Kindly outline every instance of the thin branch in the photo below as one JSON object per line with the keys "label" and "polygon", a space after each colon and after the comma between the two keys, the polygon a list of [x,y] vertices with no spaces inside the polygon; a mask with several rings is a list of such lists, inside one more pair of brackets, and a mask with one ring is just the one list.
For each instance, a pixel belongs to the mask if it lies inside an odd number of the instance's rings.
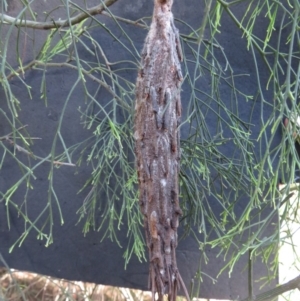
{"label": "thin branch", "polygon": [[242,300],[243,301],[264,301],[271,300],[276,297],[284,293],[295,289],[299,289],[300,291],[300,275],[298,276],[286,283],[278,286],[268,291],[257,295],[252,297],[248,297]]}
{"label": "thin branch", "polygon": [[105,0],[104,4],[100,4],[89,9],[69,19],[65,20],[53,20],[49,22],[40,22],[29,20],[23,20],[12,17],[5,14],[0,13],[0,20],[5,24],[9,24],[21,27],[34,28],[34,29],[47,30],[55,28],[59,28],[68,27],[79,23],[85,19],[91,16],[101,14],[105,9],[113,4],[119,0]]}
{"label": "thin branch", "polygon": [[[149,29],[149,26],[143,23],[139,20],[133,21],[129,19],[123,18],[115,15],[113,16],[116,20],[117,20],[127,24],[131,24],[131,25],[140,27],[145,29]],[[197,42],[199,39],[199,38],[184,34],[181,33],[180,36],[185,39]],[[209,45],[213,45],[216,48],[223,49],[221,46],[214,43],[213,43],[207,39],[203,39],[203,37],[202,36],[201,42],[203,42]],[[112,17],[108,12],[104,11],[101,14],[108,17]]]}
{"label": "thin branch", "polygon": [[[11,137],[13,134],[13,132],[9,132],[11,133],[5,135],[5,136],[0,137],[0,141],[3,140],[4,140],[8,137]],[[27,124],[24,125],[16,129],[16,131],[20,131],[20,130],[25,128],[29,125]],[[30,136],[30,139],[38,139],[40,138],[35,138],[37,137],[31,138]]]}
{"label": "thin branch", "polygon": [[[44,159],[44,158],[34,155],[32,152],[30,152],[23,147],[19,145],[12,140],[11,141],[10,136],[3,136],[5,137],[0,137],[0,141],[3,140],[7,141],[16,148],[16,150],[25,154],[35,159],[45,160]],[[76,164],[64,162],[58,161],[52,161],[47,159],[44,161],[50,162],[57,165],[75,166],[76,166]],[[40,138],[35,138],[38,139]]]}
{"label": "thin branch", "polygon": [[[42,30],[47,30],[55,28],[59,28],[68,27],[79,23],[83,20],[89,17],[94,15],[101,14],[111,18],[111,15],[105,11],[105,7],[108,7],[119,0],[106,0],[105,5],[101,4],[94,7],[81,13],[74,17],[69,20],[54,20],[50,22],[40,22],[28,20],[22,20],[0,13],[0,20],[5,24],[14,24],[15,26],[31,28]],[[138,20],[134,21],[124,18],[116,16],[114,16],[115,19],[122,22],[146,29],[150,27],[142,23]],[[199,39],[187,35],[181,34],[182,37],[189,40],[193,40],[197,41]],[[206,39],[202,41],[208,44],[213,44]],[[222,48],[218,45],[214,44],[212,45],[217,48]]]}
{"label": "thin branch", "polygon": [[7,81],[8,81],[15,77],[15,76],[19,76],[20,73],[24,73],[24,71],[28,70],[33,67],[36,63],[36,61],[34,60],[32,61],[26,65],[18,68],[19,69],[14,70],[7,76],[6,77]]}
{"label": "thin branch", "polygon": [[24,153],[29,156],[35,159],[43,160],[49,162],[50,162],[56,165],[62,165],[75,167],[76,165],[72,163],[63,162],[59,161],[54,161],[46,159],[46,160],[43,158],[35,155],[31,152],[28,151],[24,148],[16,143],[12,140],[11,140],[9,136],[3,136],[5,137],[1,137],[0,141],[5,139],[7,141],[12,145],[20,152]]}
{"label": "thin branch", "polygon": [[[35,155],[31,152],[27,151],[27,150],[16,143],[11,139],[12,137],[13,132],[12,132],[8,134],[1,137],[0,136],[0,141],[5,140],[3,141],[7,141],[12,145],[20,152],[22,152],[29,156],[35,158],[33,159],[38,159],[43,160],[45,159],[43,158]],[[58,165],[75,166],[77,166],[76,165],[72,163],[68,163],[59,161],[53,161],[54,164]],[[18,131],[28,126],[29,125],[23,125],[23,126],[17,129],[17,131]],[[30,137],[31,141],[33,139],[41,139],[43,138],[34,137]],[[51,160],[44,160],[50,162],[52,163],[52,161]]]}
{"label": "thin branch", "polygon": [[[49,67],[67,67],[78,71],[78,67],[69,63],[65,62],[61,63],[45,63],[41,61],[35,60],[34,60],[25,66],[14,71],[7,76],[7,80],[9,80],[15,76],[16,76],[20,75],[18,74],[36,66]],[[123,105],[127,110],[131,107],[121,99],[113,90],[108,84],[101,80],[96,77],[89,72],[82,68],[80,70],[83,74],[99,84],[100,85],[104,87],[115,99],[119,101],[121,105]]]}
{"label": "thin branch", "polygon": [[255,298],[254,297],[253,290],[253,263],[252,259],[253,253],[252,255],[253,248],[252,248],[248,250],[248,294],[251,299]]}
{"label": "thin branch", "polygon": [[199,37],[197,42],[198,42],[199,45],[201,43],[203,39],[204,33],[208,20],[209,15],[211,8],[212,0],[209,0],[206,6],[203,19],[202,22],[202,24],[200,28]]}
{"label": "thin branch", "polygon": [[[143,28],[147,29],[150,27],[142,23],[138,20],[134,21],[124,18],[117,16],[114,15],[114,18],[119,21],[129,24]],[[111,17],[111,14],[107,13],[109,12],[104,11],[100,14],[107,16],[107,17]]]}

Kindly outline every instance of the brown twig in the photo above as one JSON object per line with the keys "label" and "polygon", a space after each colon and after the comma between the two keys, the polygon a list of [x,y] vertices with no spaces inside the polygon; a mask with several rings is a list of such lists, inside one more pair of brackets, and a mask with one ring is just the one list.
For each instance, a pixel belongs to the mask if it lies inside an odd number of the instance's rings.
{"label": "brown twig", "polygon": [[[44,158],[34,155],[33,153],[28,151],[24,148],[13,142],[14,141],[9,138],[6,138],[7,141],[11,144],[20,152],[22,152],[31,157],[35,159],[45,160],[44,159]],[[72,163],[63,162],[59,161],[54,161],[47,159],[44,161],[50,162],[56,165],[60,165],[69,166],[75,167],[76,165]]]}
{"label": "brown twig", "polygon": [[84,12],[79,13],[79,14],[69,19],[65,20],[55,20],[48,22],[40,22],[29,20],[18,19],[5,14],[0,13],[0,18],[4,23],[13,25],[20,27],[35,28],[33,29],[47,30],[51,29],[56,28],[68,27],[79,23],[88,17],[100,14],[107,8],[119,0],[107,0],[103,3],[89,9]]}
{"label": "brown twig", "polygon": [[300,291],[300,275],[298,276],[286,283],[278,286],[268,291],[257,295],[252,297],[248,297],[242,300],[243,301],[264,301],[271,300],[276,297],[284,293],[295,289],[299,289]]}
{"label": "brown twig", "polygon": [[[13,141],[11,138],[12,138],[12,133],[10,133],[1,137],[0,136],[0,141],[4,140],[5,141],[14,146],[16,150],[25,154],[35,159],[43,160],[49,162],[54,163],[52,164],[59,165],[70,166],[75,167],[76,165],[72,163],[58,161],[54,161],[47,159],[46,160],[43,158],[35,155],[31,152],[27,150]],[[18,129],[18,130],[23,128],[27,126],[28,125],[25,125]],[[40,138],[35,137],[33,138],[29,138],[32,139],[42,139]]]}

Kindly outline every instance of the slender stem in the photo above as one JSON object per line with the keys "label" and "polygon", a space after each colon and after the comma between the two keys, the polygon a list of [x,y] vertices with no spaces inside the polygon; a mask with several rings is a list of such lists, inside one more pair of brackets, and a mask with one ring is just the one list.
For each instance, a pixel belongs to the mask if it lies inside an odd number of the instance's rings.
{"label": "slender stem", "polygon": [[257,295],[252,298],[253,297],[248,297],[244,299],[240,300],[243,301],[263,301],[272,300],[272,298],[274,298],[284,293],[295,289],[299,289],[300,291],[300,275],[298,276],[286,283],[278,286],[268,291]]}
{"label": "slender stem", "polygon": [[253,249],[252,248],[248,250],[248,282],[248,294],[252,301],[253,297],[254,299],[253,290],[253,268],[252,253]]}
{"label": "slender stem", "polygon": [[[10,134],[7,135],[3,137],[0,137],[0,141],[3,140],[7,141],[9,143],[15,147],[18,151],[24,153],[29,156],[35,158],[33,159],[37,159],[53,163],[56,165],[62,165],[71,166],[75,167],[76,165],[72,163],[57,161],[52,161],[48,159],[43,158],[35,155],[31,152],[22,147],[16,143],[12,140]],[[37,139],[42,139],[40,138],[34,138]]]}
{"label": "slender stem", "polygon": [[85,19],[89,17],[94,15],[101,14],[105,9],[106,6],[107,8],[119,0],[105,0],[104,4],[100,4],[89,9],[84,12],[82,12],[75,16],[69,19],[63,20],[53,20],[49,22],[40,22],[29,20],[25,20],[12,17],[6,14],[0,13],[0,20],[5,24],[13,24],[18,27],[24,27],[45,30],[56,28],[68,27],[79,23]]}
{"label": "slender stem", "polygon": [[[14,77],[14,76],[18,76],[18,74],[36,66],[49,67],[67,67],[71,69],[78,70],[78,67],[69,63],[65,62],[61,63],[46,63],[41,61],[35,60],[33,60],[28,64],[18,69],[11,73],[6,77],[8,81]],[[112,89],[108,84],[93,75],[88,71],[82,68],[81,67],[81,72],[86,76],[98,83],[106,89],[107,89],[110,94],[123,105],[126,109],[130,109],[130,106],[123,101]]]}
{"label": "slender stem", "polygon": [[[133,21],[129,19],[124,18],[114,15],[114,18],[119,21],[130,24],[136,26],[143,28],[147,28],[150,26],[147,26],[147,25],[140,22],[139,20]],[[104,11],[100,14],[107,16],[107,17],[111,17],[111,14],[107,13],[109,12]]]}
{"label": "slender stem", "polygon": [[202,42],[204,34],[205,29],[208,21],[209,13],[211,8],[212,0],[208,0],[208,4],[207,2],[206,6],[203,19],[202,22],[202,23],[199,34],[198,43],[200,44]]}

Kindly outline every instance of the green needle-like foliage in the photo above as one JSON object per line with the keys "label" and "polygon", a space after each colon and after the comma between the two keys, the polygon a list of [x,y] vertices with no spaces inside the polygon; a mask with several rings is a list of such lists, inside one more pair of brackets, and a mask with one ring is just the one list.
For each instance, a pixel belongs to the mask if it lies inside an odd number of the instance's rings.
{"label": "green needle-like foliage", "polygon": [[[181,192],[181,206],[184,212],[181,224],[185,226],[185,235],[194,235],[205,257],[205,246],[220,247],[222,256],[227,260],[222,270],[232,271],[234,265],[242,255],[250,251],[253,256],[261,256],[268,265],[281,244],[292,242],[292,235],[287,235],[284,239],[279,235],[280,225],[294,220],[287,216],[291,203],[289,199],[290,188],[296,171],[300,169],[300,161],[294,145],[299,130],[296,116],[300,115],[298,102],[300,69],[299,64],[299,23],[300,5],[298,1],[256,0],[211,1],[203,0],[199,6],[204,8],[204,21],[199,28],[194,28],[185,20],[176,20],[176,24],[182,30],[181,41],[184,54],[183,62],[184,92],[188,97],[188,106],[184,108],[184,117],[182,121],[181,162],[180,182]],[[63,224],[65,214],[61,209],[54,182],[56,168],[75,168],[87,163],[91,168],[91,174],[82,191],[89,191],[83,199],[83,205],[78,210],[78,219],[84,222],[83,233],[93,230],[102,230],[103,236],[118,242],[118,229],[125,226],[128,230],[128,245],[124,254],[127,263],[133,253],[141,260],[145,258],[142,218],[138,208],[137,184],[133,147],[133,106],[135,98],[135,77],[127,78],[126,72],[136,73],[140,59],[134,40],[124,25],[148,30],[149,16],[145,16],[137,21],[121,18],[109,10],[115,1],[101,1],[99,13],[67,0],[58,10],[65,23],[59,26],[48,24],[51,19],[51,10],[45,13],[45,22],[37,22],[32,7],[35,1],[21,1],[23,7],[13,19],[7,11],[8,4],[5,0],[1,3],[0,28],[0,83],[6,99],[1,99],[0,117],[10,128],[10,132],[2,133],[0,139],[0,170],[9,159],[20,168],[19,180],[0,194],[0,202],[5,202],[7,210],[7,222],[10,226],[9,208],[13,208],[24,221],[23,233],[11,248],[22,243],[31,230],[47,245],[53,242],[53,211],[58,211]],[[66,96],[51,149],[44,157],[38,156],[32,150],[33,143],[39,143],[38,137],[32,137],[19,115],[23,105],[22,100],[16,97],[11,86],[11,80],[17,78],[27,97],[31,97],[32,89],[23,79],[29,71],[42,76],[40,95],[47,106],[47,72],[56,68],[71,70],[77,77]],[[255,67],[257,91],[250,96],[236,86],[236,77],[242,77],[247,81],[250,74],[239,74],[227,57],[228,51],[219,43],[225,17],[232,20],[239,32],[237,39],[242,38],[246,40],[242,55],[250,57]],[[79,110],[82,124],[90,136],[74,145],[66,145],[64,135],[64,114],[77,87],[83,88],[85,97]],[[48,195],[40,214],[34,217],[27,215],[28,192],[35,187],[35,172],[45,162],[49,163],[48,184]],[[95,31],[101,31],[105,38],[115,40],[120,53],[126,53],[127,60],[111,57],[108,50],[92,36]],[[7,59],[10,41],[14,36],[18,38],[16,60],[12,62]],[[24,37],[34,46],[29,59],[24,60],[21,43]],[[260,106],[260,124],[253,124],[253,113],[256,106]],[[257,36],[257,29],[262,19],[266,22],[265,36]],[[24,190],[24,199],[21,206],[14,197],[17,190]],[[36,45],[34,35],[45,34],[44,44]],[[243,120],[240,112],[244,105],[249,109],[248,120]],[[276,255],[270,267],[274,278],[278,262]],[[265,229],[276,222],[272,236],[266,236]],[[106,90],[106,98],[104,102],[97,99],[98,92]],[[262,70],[269,70],[267,83],[261,79]],[[74,24],[72,19],[81,14],[85,14],[85,18]],[[278,185],[280,178],[287,186],[279,193]],[[236,215],[236,209],[243,202],[244,210],[241,215]],[[214,129],[207,123],[209,117],[216,121]],[[282,139],[278,145],[273,142],[281,131]],[[282,121],[286,117],[290,122],[288,127],[283,127]],[[223,88],[231,95],[230,100],[224,98]],[[267,90],[271,91],[273,99],[265,99]],[[45,23],[53,27],[46,31],[41,31]],[[98,89],[91,89],[91,81],[98,85]],[[226,149],[232,149],[230,158],[225,153]],[[219,216],[215,211],[216,207],[222,212]],[[253,128],[260,131],[254,136]],[[265,114],[266,107],[270,114]]]}

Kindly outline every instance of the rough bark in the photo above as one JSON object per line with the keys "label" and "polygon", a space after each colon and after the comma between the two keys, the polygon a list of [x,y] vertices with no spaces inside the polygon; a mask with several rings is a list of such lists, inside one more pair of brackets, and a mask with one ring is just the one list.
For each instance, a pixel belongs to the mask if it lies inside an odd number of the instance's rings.
{"label": "rough bark", "polygon": [[180,88],[182,80],[181,65],[182,55],[178,31],[175,27],[171,8],[174,0],[154,0],[154,10],[152,22],[142,53],[141,67],[139,71],[136,86],[135,125],[135,137],[136,143],[135,147],[139,188],[139,202],[141,211],[144,216],[144,224],[150,261],[149,279],[154,301],[155,292],[158,294],[158,300],[163,300],[164,294],[168,294],[168,300],[175,300],[180,283],[188,297],[185,287],[177,267],[175,251],[177,244],[177,230],[179,223],[179,217],[182,213],[179,203],[179,188],[178,177],[180,166],[180,150],[179,127],[181,116]]}

